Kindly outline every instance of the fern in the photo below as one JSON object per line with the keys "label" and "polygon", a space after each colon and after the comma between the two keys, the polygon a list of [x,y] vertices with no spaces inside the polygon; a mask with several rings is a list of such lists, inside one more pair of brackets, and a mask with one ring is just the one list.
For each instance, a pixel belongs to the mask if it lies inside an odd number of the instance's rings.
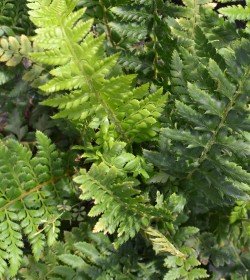
{"label": "fern", "polygon": [[[69,90],[73,92],[44,102],[43,104],[58,107],[62,109],[56,117],[66,117],[70,119],[83,120],[94,116],[99,119],[102,120],[106,114],[117,132],[123,140],[140,142],[138,135],[141,133],[150,137],[156,135],[155,130],[157,126],[156,118],[160,115],[166,96],[161,96],[161,91],[158,91],[148,97],[144,97],[147,93],[147,86],[143,86],[133,91],[131,87],[135,76],[121,76],[105,80],[105,76],[116,63],[117,55],[105,58],[103,52],[103,37],[95,38],[89,31],[92,24],[92,20],[85,22],[78,21],[82,14],[84,10],[79,10],[69,15],[65,15],[64,20],[58,21],[58,13],[63,16],[66,11],[74,6],[68,7],[64,1],[51,3],[51,10],[55,11],[48,16],[47,9],[43,6],[40,7],[39,12],[35,10],[31,12],[31,19],[38,25],[42,25],[50,19],[54,26],[37,29],[37,34],[35,38],[36,43],[41,47],[48,49],[43,52],[32,53],[32,58],[41,63],[48,63],[54,65],[61,64],[49,73],[56,77],[40,88],[48,93],[51,92]],[[71,29],[77,20],[78,23]],[[32,8],[33,4],[28,4]],[[155,100],[159,100],[156,105]],[[82,43],[81,41],[86,36]]]}
{"label": "fern", "polygon": [[[45,83],[48,75],[45,71],[44,67],[41,63],[37,64],[33,63],[30,56],[31,53],[39,50],[30,40],[27,36],[23,35],[19,36],[11,36],[7,38],[2,38],[0,42],[0,61],[4,63],[7,66],[11,67],[15,67],[20,64],[22,65],[23,75],[22,79],[31,83],[31,86],[36,87],[40,86],[40,85]],[[7,79],[4,83],[8,81]]]}
{"label": "fern", "polygon": [[[26,3],[26,1],[19,1],[18,4],[14,4],[14,1],[3,1],[0,5],[2,9],[2,13],[6,13],[6,17],[2,18],[3,21],[7,20],[14,21],[15,25],[10,27],[6,25],[2,26],[1,27],[5,34],[1,33],[0,45],[0,53],[1,69],[0,73],[1,95],[1,114],[8,114],[9,122],[11,122],[17,110],[22,114],[26,112],[30,106],[30,101],[34,92],[28,82],[29,81],[33,87],[34,86],[44,81],[40,75],[44,69],[40,64],[40,66],[33,64],[29,57],[29,53],[36,49],[34,45],[31,42],[28,36],[32,31],[32,25],[28,17]],[[27,81],[21,79],[21,77],[27,73]],[[41,69],[40,72],[36,71],[38,67]],[[4,126],[1,130],[6,133]],[[17,102],[19,105],[18,109],[16,108]],[[5,37],[4,34],[9,35],[9,37]],[[26,32],[26,35],[19,33]],[[29,26],[26,25],[28,19]],[[32,78],[30,74],[32,71]]]}
{"label": "fern", "polygon": [[[198,217],[205,220],[198,225],[204,231],[213,232],[214,238],[218,238],[215,242],[222,242],[226,245],[221,247],[217,244],[212,250],[206,249],[211,253],[204,262],[205,266],[209,261],[214,262],[215,271],[214,277],[236,277],[231,271],[236,271],[236,265],[240,266],[238,277],[247,277],[245,261],[245,248],[249,245],[248,230],[248,223],[246,214],[247,204],[249,197],[249,164],[248,157],[249,137],[247,93],[249,74],[249,59],[246,51],[250,42],[233,32],[229,33],[230,23],[219,24],[219,28],[210,28],[210,20],[217,17],[212,11],[203,12],[201,8],[197,16],[197,25],[190,31],[187,24],[182,26],[178,20],[169,19],[169,23],[172,27],[173,34],[182,45],[173,52],[171,67],[171,86],[169,102],[174,108],[167,108],[171,116],[166,116],[164,127],[161,131],[159,143],[159,152],[145,151],[144,155],[155,165],[160,169],[159,178],[165,177],[164,182],[172,189],[185,192],[189,202],[187,207],[195,214],[190,216],[189,225],[195,225]],[[166,279],[178,279],[183,276],[188,278],[188,272],[183,269],[184,263],[178,268],[176,257],[170,256],[175,259],[175,268],[170,270],[166,275]],[[244,200],[238,203],[244,207],[233,206],[236,199]],[[230,214],[233,224],[227,227]],[[222,255],[226,262],[219,264]],[[178,250],[182,250],[181,244],[177,242]],[[219,34],[222,34],[222,45],[220,39]],[[202,247],[201,260],[204,252]],[[236,261],[230,262],[233,257]],[[161,183],[157,178],[156,183]]]}
{"label": "fern", "polygon": [[157,84],[162,84],[167,90],[169,68],[167,63],[165,63],[165,58],[171,53],[174,43],[169,33],[169,28],[167,24],[164,24],[165,20],[169,14],[164,1],[131,1],[128,3],[121,1],[120,5],[108,7],[108,11],[110,11],[113,17],[111,22],[109,24],[111,32],[113,35],[115,43],[113,43],[115,49],[123,51],[119,62],[127,71],[132,72],[137,71],[139,74],[139,79],[143,81],[150,81]]}
{"label": "fern", "polygon": [[[3,18],[0,46],[0,59],[3,67],[0,74],[1,94],[0,131],[4,134],[0,146],[0,177],[2,184],[0,191],[0,276],[6,279],[145,279],[191,279],[216,278],[245,279],[249,277],[249,216],[249,111],[248,104],[249,74],[249,37],[246,30],[237,30],[233,24],[213,11],[215,5],[209,1],[184,1],[182,7],[166,1],[128,0],[91,1],[45,0],[28,0],[29,15],[36,28],[32,38],[25,22],[21,29],[17,20]],[[68,151],[65,156],[59,153],[50,139],[41,132],[36,132],[36,141],[19,143],[21,141],[33,141],[34,129],[40,129],[51,135],[55,144]],[[6,0],[7,5],[0,13],[14,15],[20,9],[10,0]],[[49,121],[48,113],[53,113],[53,121]],[[37,106],[38,99],[45,106]],[[15,103],[21,103],[21,108],[16,108]],[[20,1],[20,8],[26,2]],[[17,137],[18,142],[10,138]]]}
{"label": "fern", "polygon": [[[70,232],[64,231],[64,242],[56,242],[51,249],[46,250],[38,266],[34,259],[31,255],[24,263],[24,267],[19,273],[26,279],[30,279],[38,277],[45,279],[52,279],[56,277],[63,279],[67,277],[98,279],[114,277],[118,279],[162,279],[163,272],[167,270],[162,266],[164,261],[166,252],[172,252],[180,267],[180,262],[185,262],[185,269],[190,271],[190,276],[198,275],[201,277],[206,275],[204,269],[196,268],[199,264],[195,253],[182,246],[183,253],[177,250],[160,231],[149,227],[144,231],[151,236],[156,250],[159,252],[159,247],[162,253],[151,262],[140,261],[141,257],[141,251],[144,250],[144,255],[150,257],[152,253],[151,247],[137,238],[133,240],[128,241],[117,249],[115,249],[108,236],[101,233],[92,233],[90,229],[90,225],[85,216],[85,222],[80,224],[78,228],[73,228]],[[184,199],[173,194],[166,202],[162,195],[158,194],[157,197],[157,209],[169,208],[174,214],[180,218],[185,203]],[[183,245],[184,242],[188,242],[191,236],[197,233],[197,229],[189,227],[185,227],[185,231],[180,232],[176,226],[176,240],[179,240],[179,245]],[[158,238],[160,235],[160,243]],[[188,257],[186,261],[186,254]]]}
{"label": "fern", "polygon": [[[220,8],[218,11],[229,19],[233,21],[235,21],[237,20],[246,22],[246,28],[244,28],[244,31],[249,34],[250,31],[249,26],[250,26],[249,21],[250,17],[249,16],[249,11],[250,11],[249,7],[249,3],[250,2],[246,1],[246,5],[244,6],[237,4],[239,5],[234,5],[234,4]],[[223,1],[223,2],[227,3],[229,1]]]}
{"label": "fern", "polygon": [[[26,264],[20,273],[21,276],[28,280],[36,278],[47,279],[54,279],[55,277],[58,279],[71,279],[75,278],[82,279],[109,279],[113,278],[120,279],[141,279],[145,278],[150,279],[155,277],[159,277],[160,273],[156,266],[155,262],[145,264],[141,263],[138,263],[140,257],[132,246],[128,246],[118,251],[113,248],[113,246],[108,237],[100,233],[91,233],[89,227],[84,223],[77,228],[73,228],[71,232],[64,232],[64,242],[58,242],[53,246],[52,250],[47,250],[44,257],[38,266],[34,260],[35,259],[29,258],[26,262]],[[128,260],[126,256],[131,253],[132,251],[134,256]],[[47,264],[49,259],[50,265]],[[52,265],[52,269],[48,268]]]}
{"label": "fern", "polygon": [[[32,97],[33,91],[29,84],[21,78],[27,68],[31,67],[31,62],[28,58],[28,54],[30,50],[28,37],[25,35],[17,36],[13,31],[9,32],[6,31],[7,26],[4,26],[5,33],[12,36],[8,38],[1,36],[0,43],[0,59],[1,63],[0,78],[1,89],[0,96],[0,128],[1,136],[9,134],[15,134],[19,140],[27,139],[32,133],[27,133],[27,125],[24,125],[25,114],[30,110]],[[25,3],[18,3],[18,7],[23,4]],[[10,6],[14,9],[14,5]],[[24,21],[22,25],[26,25]],[[5,1],[6,3],[10,1]]]}
{"label": "fern", "polygon": [[[248,121],[247,114],[248,108],[241,102],[246,99],[245,92],[248,85],[249,67],[249,60],[244,50],[248,44],[244,39],[239,47],[237,43],[230,48],[223,48],[219,51],[214,50],[214,59],[207,60],[203,52],[200,59],[200,45],[196,49],[196,57],[200,72],[191,73],[186,71],[190,66],[187,52],[183,53],[183,59],[174,51],[172,61],[173,89],[180,97],[175,102],[175,109],[173,113],[182,120],[178,128],[169,127],[163,128],[161,142],[169,143],[162,148],[161,154],[168,154],[171,158],[166,165],[163,158],[162,163],[157,162],[157,155],[152,153],[145,153],[150,159],[171,174],[180,177],[193,188],[200,180],[199,188],[207,198],[214,200],[217,193],[217,202],[219,197],[223,198],[225,194],[234,198],[243,199],[248,199],[248,163],[240,159],[239,155],[244,158],[248,153],[249,142],[243,133],[249,133],[245,125]],[[232,65],[241,65],[237,74]],[[244,55],[244,65],[240,64]],[[204,75],[209,75],[204,83]],[[236,74],[239,81],[235,80]]]}
{"label": "fern", "polygon": [[[107,38],[105,42],[106,53],[111,54],[121,52],[118,62],[122,67],[126,73],[138,73],[138,84],[146,82],[152,81],[158,85],[162,83],[167,90],[168,81],[167,76],[169,70],[168,63],[165,63],[165,59],[171,51],[174,43],[169,35],[169,29],[167,24],[165,24],[165,20],[168,15],[168,8],[164,1],[86,1],[79,2],[79,6],[85,5],[87,7],[86,15],[95,18],[94,25],[94,33],[99,35],[106,32]],[[117,74],[121,71],[121,67],[116,67],[115,71]]]}
{"label": "fern", "polygon": [[165,261],[165,265],[170,269],[163,279],[165,280],[186,279],[193,279],[191,280],[199,279],[208,278],[209,276],[203,268],[198,268],[196,267],[200,265],[200,263],[197,259],[196,253],[192,250],[186,248],[190,256],[185,260],[175,256],[169,256]]}
{"label": "fern", "polygon": [[[95,39],[89,31],[92,24],[92,19],[85,22],[79,20],[83,13],[83,9],[73,12],[76,2],[69,4],[65,1],[46,2],[49,6],[31,3],[29,7],[33,9],[30,13],[32,19],[36,25],[41,26],[36,32],[35,41],[38,46],[45,49],[44,51],[32,53],[31,58],[41,63],[45,63],[57,66],[49,72],[54,78],[39,88],[50,93],[61,91],[68,91],[68,94],[46,100],[43,104],[58,107],[61,111],[54,117],[59,118],[68,118],[80,122],[86,121],[90,128],[99,129],[102,122],[108,122],[107,128],[110,134],[114,136],[114,140],[119,139],[126,141],[129,146],[134,142],[140,142],[151,139],[157,134],[158,123],[157,119],[162,111],[167,95],[162,95],[162,89],[148,95],[148,84],[133,89],[134,75],[120,76],[109,79],[105,77],[116,63],[117,55],[105,57],[102,45],[104,40],[103,35]],[[101,158],[101,163],[94,163],[88,172],[83,169],[75,179],[82,191],[80,198],[84,200],[94,200],[96,204],[89,213],[90,216],[100,216],[99,220],[94,227],[94,231],[102,231],[112,234],[117,230],[119,239],[114,243],[118,246],[136,235],[141,229],[149,224],[150,219],[161,214],[167,214],[164,210],[151,207],[149,201],[136,188],[138,181],[135,177],[139,175],[148,176],[146,172],[141,166],[141,159],[123,151],[125,143],[112,141],[110,135],[108,144],[101,155],[99,150],[96,156]],[[103,137],[99,135],[95,142],[101,146],[99,140]],[[167,219],[171,219],[170,212]],[[52,12],[48,13],[48,7]],[[129,226],[130,232],[126,231]],[[135,175],[131,177],[129,173]]]}
{"label": "fern", "polygon": [[[100,216],[98,221],[95,225],[94,232],[98,232],[103,231],[112,235],[117,229],[118,238],[114,243],[116,247],[128,240],[129,238],[133,238],[139,230],[143,229],[149,225],[150,220],[157,217],[167,221],[172,219],[172,213],[164,206],[154,207],[150,206],[149,200],[136,188],[139,182],[135,177],[139,174],[148,178],[142,159],[124,151],[124,143],[115,143],[102,155],[98,154],[102,163],[98,164],[94,163],[88,172],[82,169],[81,174],[73,180],[79,184],[82,191],[80,198],[84,200],[89,200],[94,199],[95,203],[88,214],[91,217]],[[130,172],[135,176],[129,176]],[[126,228],[130,228],[129,232]]]}
{"label": "fern", "polygon": [[61,196],[57,188],[63,184],[62,176],[63,172],[61,162],[55,147],[47,137],[40,132],[37,132],[37,153],[33,158],[31,151],[14,140],[9,139],[1,143],[0,153],[1,155],[0,159],[1,163],[0,174],[2,185],[0,192],[1,209],[1,252],[0,271],[2,276],[8,264],[10,267],[10,275],[13,276],[17,273],[22,260],[24,247],[23,237],[27,239],[31,246],[33,255],[37,261],[41,257],[45,244],[52,245],[58,234],[59,218],[60,216],[56,208],[57,199]]}
{"label": "fern", "polygon": [[24,33],[28,34],[32,32],[32,25],[29,19],[29,17],[27,11],[26,2],[25,0],[21,0],[17,2],[13,0],[1,0],[0,3],[0,32],[1,36],[5,33],[6,35],[11,36]]}
{"label": "fern", "polygon": [[249,20],[249,11],[250,11],[248,7],[245,8],[240,5],[222,8],[220,10],[221,13],[230,18],[234,20]]}

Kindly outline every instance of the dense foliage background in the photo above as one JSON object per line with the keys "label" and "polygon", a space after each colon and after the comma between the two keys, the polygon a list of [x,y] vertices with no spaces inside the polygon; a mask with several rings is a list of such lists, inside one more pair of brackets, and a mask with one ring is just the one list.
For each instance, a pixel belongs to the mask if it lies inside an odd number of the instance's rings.
{"label": "dense foliage background", "polygon": [[250,137],[249,99],[250,83],[250,11],[249,2],[197,0],[174,1],[156,0],[0,0],[0,179],[0,279],[146,279],[215,279],[250,279],[250,258],[249,245],[250,175],[249,171]]}

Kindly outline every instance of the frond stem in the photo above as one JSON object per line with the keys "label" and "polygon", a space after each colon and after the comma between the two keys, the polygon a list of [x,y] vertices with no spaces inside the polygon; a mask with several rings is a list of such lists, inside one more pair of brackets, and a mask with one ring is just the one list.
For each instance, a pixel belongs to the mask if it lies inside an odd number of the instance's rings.
{"label": "frond stem", "polygon": [[57,182],[61,177],[57,178],[53,178],[43,183],[39,184],[35,187],[26,192],[22,192],[22,194],[14,199],[5,204],[4,206],[0,207],[0,212],[4,211],[16,202],[20,200],[22,200],[26,197],[30,195],[30,194],[38,191],[45,186],[49,184]]}
{"label": "frond stem", "polygon": [[158,55],[156,47],[158,40],[156,34],[156,26],[157,24],[155,18],[158,16],[157,11],[157,5],[155,0],[153,2],[153,34],[153,39],[154,45],[153,43],[154,58],[153,63],[154,79],[157,80],[158,78],[158,71],[157,69]]}
{"label": "frond stem", "polygon": [[109,40],[113,48],[116,48],[116,45],[112,38],[112,31],[109,25],[109,23],[107,17],[107,10],[102,0],[99,0],[99,2],[103,10],[103,24],[105,25],[107,33],[106,31],[106,33]]}

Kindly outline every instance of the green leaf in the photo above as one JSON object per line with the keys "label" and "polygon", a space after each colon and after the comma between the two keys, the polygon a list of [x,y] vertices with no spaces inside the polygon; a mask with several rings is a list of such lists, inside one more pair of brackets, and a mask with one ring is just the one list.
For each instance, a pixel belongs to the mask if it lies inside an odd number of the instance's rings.
{"label": "green leaf", "polygon": [[229,7],[224,7],[219,9],[219,11],[222,15],[226,16],[231,19],[236,20],[249,20],[250,18],[250,11],[249,7],[247,7],[245,8],[240,5],[233,5]]}
{"label": "green leaf", "polygon": [[173,269],[172,269],[165,275],[163,279],[166,280],[173,280],[180,279],[181,275],[182,276],[181,272],[181,268],[175,268]]}
{"label": "green leaf", "polygon": [[82,269],[86,269],[88,265],[86,263],[81,257],[75,255],[69,254],[63,254],[58,256],[59,260],[68,265],[72,267],[73,268]]}
{"label": "green leaf", "polygon": [[224,109],[224,105],[221,101],[217,100],[213,97],[203,90],[200,89],[194,84],[189,83],[188,85],[188,89],[191,97],[192,97],[194,101],[198,103],[198,107],[199,106],[203,109],[204,109],[206,114],[210,114],[218,116],[222,116]]}
{"label": "green leaf", "polygon": [[204,278],[208,278],[209,276],[206,272],[206,270],[201,268],[196,268],[192,270],[191,270],[189,274],[188,275],[188,279],[191,280],[199,279]]}
{"label": "green leaf", "polygon": [[[1,142],[0,149],[0,180],[5,181],[4,188],[0,188],[0,201],[3,201],[1,208],[2,218],[0,222],[0,234],[2,237],[0,244],[0,258],[8,259],[10,272],[13,277],[17,274],[23,258],[24,244],[22,240],[25,238],[25,242],[30,244],[35,260],[38,261],[42,255],[45,245],[50,244],[50,237],[46,227],[43,223],[54,219],[54,215],[57,214],[56,201],[58,195],[54,188],[54,176],[58,175],[63,173],[59,156],[51,142],[51,140],[41,132],[36,132],[37,147],[37,151],[33,156],[31,150],[16,141],[12,139]],[[59,224],[54,223],[52,227],[53,239],[57,238]],[[1,274],[5,269],[7,264],[3,261],[0,261],[0,270]],[[47,239],[44,234],[43,230],[47,232]],[[4,202],[8,197],[8,204]],[[43,225],[45,229],[38,228]],[[42,177],[45,177],[43,181]]]}
{"label": "green leaf", "polygon": [[217,83],[217,90],[225,96],[229,98],[232,98],[236,90],[236,88],[228,79],[225,74],[226,73],[223,73],[219,66],[214,60],[210,59],[208,69],[210,75]]}
{"label": "green leaf", "polygon": [[100,253],[98,251],[93,245],[86,242],[77,242],[79,243],[75,243],[74,246],[76,249],[80,251],[88,257],[89,257],[95,261],[96,258],[98,258]]}

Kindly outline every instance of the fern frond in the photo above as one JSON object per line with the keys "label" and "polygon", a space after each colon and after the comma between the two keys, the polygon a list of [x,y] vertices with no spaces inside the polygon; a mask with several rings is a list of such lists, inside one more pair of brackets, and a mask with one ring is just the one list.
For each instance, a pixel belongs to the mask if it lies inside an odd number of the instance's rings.
{"label": "fern frond", "polygon": [[182,279],[193,279],[191,280],[207,278],[210,276],[206,273],[206,270],[202,268],[197,268],[201,263],[197,260],[197,256],[196,252],[192,249],[183,246],[182,250],[189,256],[185,259],[183,259],[177,256],[170,256],[165,259],[165,265],[170,269],[164,277],[164,280],[168,280],[168,279],[172,280],[184,278]]}
{"label": "fern frond", "polygon": [[225,16],[232,21],[238,20],[246,22],[246,28],[244,28],[244,32],[248,33],[249,35],[250,31],[250,24],[249,19],[250,21],[249,11],[250,13],[249,1],[246,1],[246,5],[245,6],[241,5],[232,5],[220,8],[218,11],[224,16]]}
{"label": "fern frond", "polygon": [[183,1],[184,7],[181,7],[182,9],[181,17],[177,18],[172,17],[172,14],[168,19],[168,23],[174,36],[181,42],[183,47],[185,47],[190,48],[193,44],[193,40],[195,37],[195,32],[196,28],[200,25],[200,17],[202,12],[201,12],[204,6],[206,6],[206,10],[213,9],[212,5],[210,6],[209,7],[210,0],[206,1],[192,1],[186,0],[188,1]]}
{"label": "fern frond", "polygon": [[87,278],[92,280],[99,279],[110,279],[114,278],[119,279],[133,279],[133,280],[158,275],[159,271],[156,266],[155,262],[149,262],[144,265],[140,263],[138,266],[137,260],[140,254],[131,244],[123,249],[115,250],[113,245],[107,236],[101,233],[90,233],[90,229],[87,223],[74,228],[69,232],[65,231],[64,236],[64,240],[55,244],[52,248],[48,248],[38,266],[30,256],[28,262],[20,272],[20,277],[27,280],[33,279],[39,277],[42,279],[71,279],[76,278],[83,279]]}
{"label": "fern frond", "polygon": [[[111,234],[115,232],[117,228],[119,239],[114,243],[118,246],[130,238],[134,237],[137,232],[144,226],[142,218],[139,213],[143,213],[142,209],[141,209],[146,202],[144,198],[139,193],[139,191],[134,188],[135,182],[132,178],[128,178],[120,177],[117,168],[113,167],[109,167],[103,163],[99,164],[100,165],[93,164],[89,172],[82,170],[81,175],[75,178],[75,182],[81,185],[80,187],[82,191],[81,199],[86,200],[95,199],[95,204],[88,214],[92,217],[102,214],[94,228],[94,232],[104,231]],[[129,232],[126,228],[130,228]]]}
{"label": "fern frond", "polygon": [[50,140],[41,132],[37,132],[37,153],[33,158],[31,151],[14,140],[8,140],[2,143],[0,149],[0,177],[4,187],[0,191],[0,198],[1,204],[0,208],[1,214],[1,240],[0,245],[2,262],[1,269],[2,273],[6,266],[6,261],[9,262],[11,276],[15,276],[21,264],[23,253],[23,238],[27,237],[32,249],[36,261],[40,258],[46,243],[50,245],[57,239],[59,221],[57,219],[58,213],[56,207],[56,203],[59,193],[57,190],[57,185],[63,175],[63,171],[60,159],[54,145],[52,145]]}
{"label": "fern frond", "polygon": [[249,20],[250,18],[250,8],[248,7],[244,8],[243,6],[239,5],[233,5],[233,6],[221,8],[219,9],[220,13],[221,13],[226,16],[233,20]]}
{"label": "fern frond", "polygon": [[[189,182],[192,189],[198,184],[204,185],[205,189],[203,189],[205,197],[209,196],[209,188],[214,187],[219,197],[223,198],[223,193],[236,199],[248,199],[249,195],[248,182],[248,164],[242,159],[248,154],[249,140],[243,136],[242,131],[249,133],[249,128],[245,125],[248,121],[248,109],[243,100],[247,99],[245,90],[248,86],[250,60],[246,51],[248,44],[244,38],[240,44],[237,40],[231,47],[222,49],[218,51],[214,48],[210,54],[204,52],[194,38],[194,50],[182,52],[183,59],[174,51],[172,61],[173,89],[177,97],[173,113],[177,118],[172,117],[179,125],[173,123],[161,131],[162,137],[161,141],[167,144],[161,144],[162,150],[158,156],[162,158],[158,162],[156,153],[145,152],[151,161],[165,170],[169,170],[170,174],[179,174],[185,182]],[[197,58],[199,72],[190,73],[189,68],[193,63],[189,56],[191,52],[196,60]],[[168,155],[171,163],[167,163],[162,154]],[[203,40],[202,30],[198,29],[198,36]],[[236,71],[239,79],[232,78]],[[199,180],[199,176],[204,179],[203,183]],[[241,63],[244,56],[244,65]],[[225,60],[221,60],[220,54]],[[211,58],[208,61],[206,55]],[[211,193],[211,199],[215,196]],[[239,70],[235,71],[237,66]]]}
{"label": "fern frond", "polygon": [[132,23],[128,25],[115,23],[111,23],[111,27],[119,34],[120,34],[125,37],[131,38],[137,41],[137,40],[141,40],[145,38],[147,35],[147,30],[144,25],[140,24],[142,25],[134,24]]}
{"label": "fern frond", "polygon": [[[133,91],[132,86],[135,76],[122,76],[106,80],[106,76],[117,62],[118,54],[107,57],[104,56],[104,50],[102,46],[104,37],[94,38],[89,31],[92,24],[92,20],[83,23],[80,19],[82,15],[79,11],[71,12],[64,0],[58,1],[56,11],[61,14],[61,21],[54,13],[48,14],[47,8],[40,6],[39,12],[36,10],[37,6],[29,6],[34,8],[31,12],[31,19],[35,18],[34,22],[41,27],[36,30],[37,34],[34,39],[38,46],[45,48],[44,52],[36,52],[32,54],[32,58],[41,63],[45,63],[56,66],[50,73],[54,78],[39,88],[49,93],[68,90],[73,92],[66,95],[52,99],[47,100],[42,104],[57,107],[62,110],[54,118],[65,117],[75,120],[83,120],[94,115],[101,120],[107,114],[117,133],[117,137],[119,137],[127,142],[142,142],[155,136],[158,125],[157,120],[163,109],[167,96],[161,96],[161,91],[158,91],[146,97],[148,93],[148,86],[145,86],[140,89]],[[42,27],[43,20],[51,19],[50,25],[46,28]],[[37,18],[45,14],[48,19],[43,18],[41,22]],[[51,2],[49,5],[54,9],[55,3]],[[145,93],[137,94],[140,91]],[[143,138],[139,136],[143,134]]]}
{"label": "fern frond", "polygon": [[113,7],[111,10],[113,13],[120,17],[122,21],[131,21],[142,22],[147,19],[148,19],[149,14],[144,11],[132,10],[125,7]]}
{"label": "fern frond", "polygon": [[[31,82],[31,86],[36,87],[41,86],[39,85],[44,84],[47,79],[48,73],[45,73],[44,68],[41,64],[35,64],[31,59],[31,53],[38,50],[37,46],[31,42],[31,41],[25,34],[20,36],[11,36],[7,38],[2,38],[0,41],[0,60],[7,66],[13,68],[13,72],[15,67],[22,64],[24,71],[23,76],[23,80]],[[6,71],[5,77],[8,75]]]}
{"label": "fern frond", "polygon": [[[93,230],[97,232],[101,231],[112,234],[117,231],[119,237],[114,243],[116,247],[133,237],[137,234],[139,230],[143,229],[148,226],[149,221],[155,217],[168,221],[174,218],[171,212],[179,212],[171,208],[171,204],[176,204],[175,206],[183,204],[181,197],[172,197],[171,202],[163,205],[159,203],[154,207],[150,206],[148,199],[137,187],[139,181],[135,178],[139,175],[147,179],[150,176],[146,173],[151,170],[140,156],[136,156],[125,151],[126,143],[122,142],[112,142],[111,138],[109,142],[105,142],[106,138],[104,132],[100,137],[106,144],[101,146],[104,152],[100,154],[100,150],[94,155],[87,151],[83,156],[95,161],[89,171],[81,170],[81,174],[74,179],[76,183],[80,184],[80,189],[82,190],[81,199],[86,200],[94,200],[95,204],[91,209],[88,215],[92,217],[100,216]],[[130,226],[130,231],[125,230]],[[109,130],[105,131],[109,136]]]}
{"label": "fern frond", "polygon": [[26,3],[26,0],[21,0],[17,2],[14,0],[1,0],[0,3],[0,21],[1,29],[0,27],[1,32],[6,33],[7,36],[13,36],[16,34],[30,33],[32,29],[32,25],[29,19],[28,14]]}

